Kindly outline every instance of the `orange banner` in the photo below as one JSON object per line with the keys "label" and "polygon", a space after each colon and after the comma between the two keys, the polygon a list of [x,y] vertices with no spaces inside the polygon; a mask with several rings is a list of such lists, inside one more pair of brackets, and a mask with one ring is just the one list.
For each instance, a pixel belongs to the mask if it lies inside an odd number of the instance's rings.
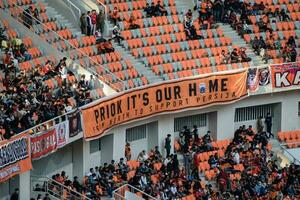
{"label": "orange banner", "polygon": [[95,105],[82,109],[83,125],[84,135],[85,139],[94,139],[98,137],[106,131],[120,124],[167,112],[191,109],[198,109],[206,106],[215,104],[228,103],[239,99],[247,94],[247,72],[245,70],[233,73],[209,75],[207,76],[170,81],[135,89],[121,93],[116,96],[106,99],[104,99]]}
{"label": "orange banner", "polygon": [[26,133],[25,133],[17,135],[9,140],[4,141],[0,143],[0,183],[5,181],[14,176],[25,172],[31,169],[32,169],[31,157],[30,144],[30,139],[28,134]]}
{"label": "orange banner", "polygon": [[299,87],[298,87],[300,84],[300,63],[288,63],[290,64],[285,64],[275,65],[271,66],[272,80],[272,84],[273,88],[289,88],[297,86],[297,90]]}

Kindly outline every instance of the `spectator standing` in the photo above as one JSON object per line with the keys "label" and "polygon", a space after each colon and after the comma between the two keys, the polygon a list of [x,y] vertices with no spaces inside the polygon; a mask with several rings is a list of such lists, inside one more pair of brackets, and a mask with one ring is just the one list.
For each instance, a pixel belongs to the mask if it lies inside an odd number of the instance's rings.
{"label": "spectator standing", "polygon": [[214,17],[216,22],[220,22],[221,21],[224,7],[222,0],[215,0],[213,4],[213,9]]}
{"label": "spectator standing", "polygon": [[29,6],[29,8],[25,10],[24,9],[23,16],[23,23],[26,27],[30,29],[32,26],[33,22],[32,18],[33,14],[33,7],[31,6]]}
{"label": "spectator standing", "polygon": [[125,157],[127,160],[127,161],[131,160],[131,148],[129,143],[126,143],[125,150]]}
{"label": "spectator standing", "polygon": [[87,34],[87,18],[86,13],[82,13],[81,17],[80,18],[80,23],[81,33],[83,34]]}
{"label": "spectator standing", "polygon": [[96,10],[92,10],[92,12],[90,16],[91,18],[91,35],[95,35],[96,29],[97,19],[97,15]]}
{"label": "spectator standing", "polygon": [[36,7],[33,12],[33,16],[36,24],[40,24],[40,14],[38,9]]}
{"label": "spectator standing", "polygon": [[166,155],[167,153],[166,157],[169,157],[170,156],[171,146],[171,136],[169,133],[165,139],[165,143]]}
{"label": "spectator standing", "polygon": [[90,15],[91,15],[90,11],[88,11],[87,14],[86,18],[87,26],[87,34],[89,37],[92,33],[92,30],[91,32],[92,29],[91,30],[92,27],[92,20]]}
{"label": "spectator standing", "polygon": [[267,113],[267,116],[265,118],[266,130],[269,135],[269,139],[271,136],[274,138],[274,135],[271,130],[272,128],[272,117],[270,113]]}
{"label": "spectator standing", "polygon": [[105,20],[105,16],[103,12],[103,10],[100,10],[97,16],[96,28],[98,31],[99,29],[102,34],[104,30]]}
{"label": "spectator standing", "polygon": [[11,195],[10,200],[19,200],[19,189],[18,188],[14,190],[16,191]]}
{"label": "spectator standing", "polygon": [[257,120],[257,133],[259,133],[263,132],[264,127],[263,124],[262,120],[262,116],[259,116]]}

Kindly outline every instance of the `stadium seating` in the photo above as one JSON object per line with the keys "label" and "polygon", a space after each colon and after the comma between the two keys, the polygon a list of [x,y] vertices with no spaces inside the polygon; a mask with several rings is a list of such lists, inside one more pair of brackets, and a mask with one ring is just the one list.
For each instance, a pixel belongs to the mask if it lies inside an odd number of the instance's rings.
{"label": "stadium seating", "polygon": [[[277,9],[286,11],[292,21],[281,21],[276,18],[271,18],[269,23],[273,31],[273,40],[279,40],[281,47],[286,47],[286,42],[291,35],[295,38],[297,51],[299,52],[300,48],[300,37],[299,39],[300,31],[300,16],[299,1],[295,0],[296,1],[265,1],[259,0],[255,1],[249,0],[249,3],[262,3],[266,6],[266,10],[270,9],[273,13]],[[253,40],[255,36],[259,38],[260,37],[267,41],[270,37],[270,32],[261,32],[257,24],[260,18],[265,21],[266,19],[265,15],[250,15],[249,18],[252,25],[248,25],[252,33],[248,34],[244,34],[244,38],[247,43],[249,43]],[[282,53],[280,49],[274,50],[268,50],[267,53],[271,59],[271,63],[281,63],[284,61],[282,57]],[[298,54],[298,60],[300,57]]]}
{"label": "stadium seating", "polygon": [[279,141],[283,142],[284,143],[285,143],[288,148],[295,148],[300,147],[300,131],[298,130],[294,130],[296,131],[286,131],[278,132],[278,137]]}

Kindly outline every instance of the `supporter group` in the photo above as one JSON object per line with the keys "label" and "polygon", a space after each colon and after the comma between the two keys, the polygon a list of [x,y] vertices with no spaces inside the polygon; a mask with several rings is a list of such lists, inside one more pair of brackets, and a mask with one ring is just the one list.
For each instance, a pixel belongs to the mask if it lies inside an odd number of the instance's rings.
{"label": "supporter group", "polygon": [[[107,9],[97,9],[81,12],[78,21],[79,33],[73,33],[71,28],[59,22],[57,18],[50,16],[43,1],[19,0],[21,1],[3,0],[0,4],[0,9],[17,19],[21,23],[13,24],[1,16],[0,23],[0,145],[23,133],[36,134],[46,130],[50,126],[46,122],[65,116],[104,97],[104,84],[118,92],[149,85],[153,83],[231,70],[254,68],[265,65],[299,62],[300,28],[300,1],[296,0],[198,0],[192,1],[194,6],[184,10],[178,7],[179,0],[126,1],[112,0],[95,1],[99,7],[104,3]],[[124,191],[113,192],[125,184],[129,184],[137,189],[135,194],[145,199],[150,199],[215,200],[235,199],[240,200],[293,200],[300,199],[300,166],[295,163],[285,166],[281,166],[281,161],[273,150],[269,140],[278,137],[272,132],[273,116],[269,113],[258,118],[255,127],[243,125],[236,130],[232,139],[214,141],[210,131],[203,133],[199,131],[197,126],[190,127],[184,126],[175,140],[171,132],[163,140],[164,150],[154,145],[151,151],[142,150],[137,157],[133,157],[131,144],[127,142],[123,157],[90,169],[81,180],[78,176],[70,177],[65,171],[52,175],[48,185],[53,193],[48,193],[45,183],[34,185],[35,192],[40,193],[36,200],[50,200],[50,196],[65,199],[80,195],[96,200],[105,197],[118,199],[118,194],[122,196]],[[60,53],[59,56],[41,50],[33,39],[15,27],[21,26]],[[9,199],[13,200],[22,199],[17,188]],[[90,75],[81,75],[75,65],[81,65]],[[277,135],[281,142],[291,141],[293,137],[284,140],[282,133]],[[270,84],[270,71],[265,71],[267,77],[265,84]]]}

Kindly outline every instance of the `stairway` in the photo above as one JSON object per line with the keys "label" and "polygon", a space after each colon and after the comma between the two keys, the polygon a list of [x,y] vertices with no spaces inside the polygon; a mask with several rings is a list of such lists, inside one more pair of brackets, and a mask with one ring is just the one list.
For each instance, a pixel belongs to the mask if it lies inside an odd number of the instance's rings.
{"label": "stairway", "polygon": [[232,44],[235,46],[244,47],[248,50],[246,50],[247,56],[251,58],[251,60],[249,63],[250,67],[254,67],[262,65],[264,65],[264,63],[261,59],[261,58],[257,56],[251,47],[246,43],[244,39],[243,40],[239,34],[229,25],[227,24],[223,24],[219,23],[219,24],[223,30],[225,38],[226,37],[230,37],[232,40]]}
{"label": "stairway", "polygon": [[[30,177],[31,191],[31,197],[35,199],[38,194],[42,194],[43,197],[47,193],[48,193],[51,200],[55,200],[66,199],[64,196],[68,196],[68,199],[79,200],[85,199],[87,200],[91,200],[91,199],[74,190],[72,190],[64,185],[50,178],[42,176],[32,176]],[[37,191],[35,186],[38,184],[39,186],[38,188],[42,191]]]}
{"label": "stairway", "polygon": [[154,73],[150,68],[146,67],[144,63],[143,63],[139,60],[133,57],[130,51],[125,50],[125,48],[121,45],[116,44],[118,43],[113,42],[113,46],[115,47],[115,50],[121,53],[123,59],[130,60],[136,70],[140,75],[143,75],[148,78],[149,84],[153,83],[157,83],[163,81],[163,79],[155,74]]}
{"label": "stairway", "polygon": [[[73,34],[77,36],[77,37],[81,37],[84,36],[81,32],[79,25],[78,23],[78,26],[74,26],[67,18],[62,15],[58,13],[56,9],[49,5],[49,3],[47,3],[47,0],[39,0],[45,5],[47,13],[47,14],[49,17],[56,18],[59,23],[62,24],[71,30]],[[78,18],[78,22],[79,24],[79,20]]]}
{"label": "stairway", "polygon": [[184,14],[190,9],[194,10],[193,9],[193,8],[195,4],[194,5],[194,0],[175,0],[175,4],[177,8],[178,11]]}

